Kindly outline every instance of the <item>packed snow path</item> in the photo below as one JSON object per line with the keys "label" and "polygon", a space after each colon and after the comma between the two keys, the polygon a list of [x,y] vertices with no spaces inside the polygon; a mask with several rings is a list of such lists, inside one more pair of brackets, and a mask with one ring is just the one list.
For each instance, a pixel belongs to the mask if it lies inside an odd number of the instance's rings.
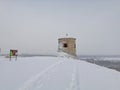
{"label": "packed snow path", "polygon": [[[78,67],[77,69],[77,62],[76,64],[72,66],[71,63],[67,63],[66,62],[65,60],[60,60],[62,61],[57,61],[57,62],[51,65],[41,72],[31,79],[25,83],[23,87],[18,90],[34,90],[32,89],[37,90],[46,90],[49,88],[47,87],[52,88],[49,90],[59,90],[63,89],[68,90],[79,90],[78,86],[79,87],[78,81],[77,77],[78,79],[77,71]],[[70,75],[69,79],[65,80],[63,79],[65,78],[63,78],[65,74]],[[64,64],[68,64],[67,67],[68,66],[66,69],[64,66]],[[66,73],[70,73],[66,71],[71,71],[71,72],[72,73],[70,74],[68,74]],[[65,84],[64,87],[60,85],[62,84],[63,83]],[[56,78],[54,77],[57,77],[61,80],[59,80]],[[64,69],[66,72],[64,72],[63,74]],[[70,65],[69,67],[68,65],[70,64]],[[59,84],[60,82],[61,84]],[[62,80],[64,81],[61,81]]]}
{"label": "packed snow path", "polygon": [[20,56],[16,62],[14,59],[12,61],[8,61],[8,59],[4,58],[0,58],[0,90],[120,90],[120,84],[119,86],[120,80],[120,73],[116,71],[102,67],[92,64],[86,62],[73,59],[69,58],[53,57],[34,57],[20,58]]}

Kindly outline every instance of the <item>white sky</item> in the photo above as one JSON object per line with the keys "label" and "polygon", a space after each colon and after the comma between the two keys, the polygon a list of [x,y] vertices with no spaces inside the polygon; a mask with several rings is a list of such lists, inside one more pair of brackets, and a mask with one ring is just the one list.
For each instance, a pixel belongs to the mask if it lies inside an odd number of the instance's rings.
{"label": "white sky", "polygon": [[74,37],[77,38],[77,54],[82,55],[108,55],[110,54],[115,55],[119,55],[120,53],[120,1],[118,0],[98,0],[100,1],[94,0],[50,0],[17,0],[0,0],[0,49],[1,47],[3,53],[8,53],[10,49],[18,49],[20,53],[52,53],[54,54],[57,50],[58,43],[57,40],[59,37],[63,37],[68,33],[70,37]]}

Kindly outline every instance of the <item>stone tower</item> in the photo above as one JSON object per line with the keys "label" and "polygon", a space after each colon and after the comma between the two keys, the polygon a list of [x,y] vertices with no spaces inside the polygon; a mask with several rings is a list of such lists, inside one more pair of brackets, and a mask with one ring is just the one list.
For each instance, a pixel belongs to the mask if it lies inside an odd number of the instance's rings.
{"label": "stone tower", "polygon": [[75,38],[71,38],[67,37],[68,38],[59,38],[58,41],[58,52],[64,52],[71,55],[76,56],[76,39]]}

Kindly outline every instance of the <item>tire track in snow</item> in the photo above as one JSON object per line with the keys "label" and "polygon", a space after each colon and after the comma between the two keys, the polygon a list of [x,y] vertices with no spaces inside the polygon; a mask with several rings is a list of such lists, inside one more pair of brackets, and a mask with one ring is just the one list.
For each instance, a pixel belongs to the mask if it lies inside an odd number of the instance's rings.
{"label": "tire track in snow", "polygon": [[76,62],[75,65],[73,67],[73,71],[71,81],[69,87],[65,90],[80,90],[80,86],[78,85],[80,85],[79,80],[79,75],[78,64]]}
{"label": "tire track in snow", "polygon": [[39,89],[43,86],[43,82],[42,78],[46,75],[47,75],[47,78],[45,79],[49,79],[49,76],[46,74],[49,73],[50,69],[51,70],[58,65],[64,62],[65,61],[59,61],[51,65],[41,72],[34,77],[27,81],[23,86],[24,87],[22,87],[17,90],[34,90],[34,87],[38,86],[36,87]]}

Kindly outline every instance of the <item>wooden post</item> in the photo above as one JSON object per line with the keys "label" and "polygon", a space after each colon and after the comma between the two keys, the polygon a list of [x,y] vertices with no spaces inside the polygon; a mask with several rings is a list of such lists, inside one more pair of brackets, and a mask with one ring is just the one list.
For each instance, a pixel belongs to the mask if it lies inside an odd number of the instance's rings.
{"label": "wooden post", "polygon": [[17,56],[16,54],[16,59],[14,60],[17,60]]}
{"label": "wooden post", "polygon": [[10,58],[10,62],[11,60],[12,51],[10,50],[9,56]]}
{"label": "wooden post", "polygon": [[10,62],[11,60],[11,54],[10,56]]}
{"label": "wooden post", "polygon": [[18,52],[18,51],[17,49],[15,53],[16,59],[14,60],[17,60]]}

